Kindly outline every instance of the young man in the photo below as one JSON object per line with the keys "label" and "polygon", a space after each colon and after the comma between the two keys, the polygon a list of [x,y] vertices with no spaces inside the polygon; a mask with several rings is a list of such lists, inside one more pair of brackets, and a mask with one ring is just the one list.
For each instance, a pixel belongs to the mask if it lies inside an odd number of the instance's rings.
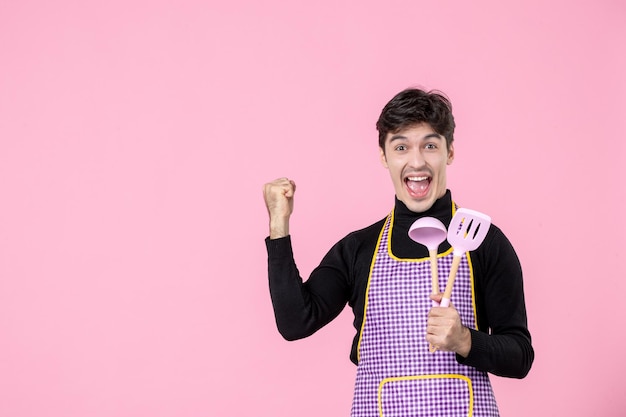
{"label": "young man", "polygon": [[[381,162],[388,169],[395,191],[395,206],[387,217],[366,228],[349,234],[332,247],[305,283],[300,277],[293,256],[289,233],[289,224],[296,187],[294,181],[283,177],[264,185],[264,196],[270,219],[270,236],[266,239],[270,288],[278,329],[287,341],[309,336],[336,317],[348,302],[354,311],[356,332],[350,358],[358,366],[351,416],[498,416],[498,411],[487,373],[522,379],[529,371],[535,357],[527,324],[521,268],[513,247],[501,231],[493,224],[480,248],[464,255],[455,280],[451,307],[433,307],[432,300],[440,302],[442,295],[431,296],[431,274],[427,248],[409,239],[408,229],[420,217],[435,217],[448,227],[456,208],[446,184],[446,168],[454,159],[453,136],[455,125],[449,101],[440,93],[408,88],[395,96],[384,108],[377,123]],[[438,248],[438,268],[442,289],[452,262],[452,247],[445,241]],[[429,343],[438,349],[433,354],[429,350]]]}

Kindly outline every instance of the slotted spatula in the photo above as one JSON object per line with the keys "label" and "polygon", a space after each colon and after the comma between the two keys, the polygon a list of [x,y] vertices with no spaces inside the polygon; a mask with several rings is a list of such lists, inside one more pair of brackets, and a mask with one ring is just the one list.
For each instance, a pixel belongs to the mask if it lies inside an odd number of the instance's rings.
{"label": "slotted spatula", "polygon": [[452,219],[447,231],[447,240],[453,248],[453,260],[450,272],[441,303],[441,307],[448,307],[450,304],[450,299],[457,271],[462,257],[465,252],[474,250],[479,247],[486,235],[491,225],[491,219],[488,215],[472,210],[464,208],[459,208]]}

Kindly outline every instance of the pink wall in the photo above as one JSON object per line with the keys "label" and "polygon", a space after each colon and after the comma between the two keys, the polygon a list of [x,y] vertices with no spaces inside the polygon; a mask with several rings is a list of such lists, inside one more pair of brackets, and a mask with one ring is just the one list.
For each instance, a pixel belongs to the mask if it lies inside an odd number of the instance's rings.
{"label": "pink wall", "polygon": [[525,269],[527,305],[536,354],[535,367],[524,381],[492,378],[503,416],[619,416],[626,410],[623,393],[624,295],[623,239],[626,229],[616,215],[625,212],[626,7],[619,1],[525,1],[516,6],[499,2],[333,1],[302,6],[281,0],[227,2],[118,0],[105,2],[20,0],[0,4],[0,415],[9,417],[244,416],[336,416],[349,414],[355,367],[347,360],[353,331],[349,311],[309,340],[285,343],[275,330],[265,275],[267,221],[260,190],[264,182],[285,174],[297,180],[298,190],[292,231],[299,268],[307,275],[335,240],[384,216],[391,207],[394,193],[386,171],[379,165],[374,122],[383,104],[399,90],[415,84],[444,90],[453,100],[458,124],[455,162],[449,169],[450,186],[458,203],[489,213],[515,244]]}

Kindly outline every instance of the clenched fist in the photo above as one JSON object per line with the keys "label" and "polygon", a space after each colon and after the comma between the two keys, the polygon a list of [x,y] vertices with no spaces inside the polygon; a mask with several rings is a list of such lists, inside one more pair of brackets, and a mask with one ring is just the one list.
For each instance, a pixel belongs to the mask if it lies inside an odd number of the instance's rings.
{"label": "clenched fist", "polygon": [[265,202],[269,216],[270,239],[275,239],[289,235],[289,219],[293,211],[294,194],[296,187],[295,182],[284,177],[275,180],[264,185],[263,193]]}
{"label": "clenched fist", "polygon": [[[467,357],[471,349],[471,335],[469,329],[462,324],[460,316],[458,312],[452,304],[448,307],[433,307],[430,311],[428,317],[426,333],[426,340],[432,345],[438,349],[444,351],[452,351],[463,357]],[[431,295],[432,300],[440,303],[442,298],[442,294]]]}

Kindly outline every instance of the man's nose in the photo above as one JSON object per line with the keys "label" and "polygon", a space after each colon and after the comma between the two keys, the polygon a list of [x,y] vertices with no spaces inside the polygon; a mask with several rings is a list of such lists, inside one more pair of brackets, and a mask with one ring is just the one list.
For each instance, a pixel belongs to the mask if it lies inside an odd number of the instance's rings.
{"label": "man's nose", "polygon": [[417,148],[413,150],[412,150],[410,155],[410,159],[409,163],[410,163],[412,167],[423,167],[425,162],[424,159],[421,149]]}

